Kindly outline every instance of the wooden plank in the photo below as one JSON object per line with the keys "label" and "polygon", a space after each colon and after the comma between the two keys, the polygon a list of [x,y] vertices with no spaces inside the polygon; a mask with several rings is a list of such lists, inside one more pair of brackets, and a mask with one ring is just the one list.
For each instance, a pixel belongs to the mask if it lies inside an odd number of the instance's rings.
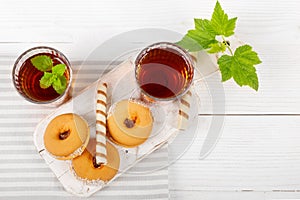
{"label": "wooden plank", "polygon": [[185,154],[174,164],[169,167],[169,175],[170,189],[179,190],[229,191],[240,191],[244,190],[263,191],[300,191],[300,174],[299,170],[300,166],[300,147],[299,149],[300,137],[299,133],[300,127],[300,117],[258,116],[232,116],[226,117],[221,137],[215,148],[209,156],[202,160],[198,157],[205,137],[205,129],[209,128],[209,117],[200,117],[199,122],[198,135],[193,144]]}
{"label": "wooden plank", "polygon": [[[77,1],[73,2],[71,6],[69,2],[62,2],[55,0],[48,2],[43,2],[43,4],[36,0],[30,0],[26,2],[19,0],[1,0],[0,23],[8,27],[28,27],[29,24],[33,27],[43,27],[56,26],[57,28],[64,27],[73,27],[79,25],[84,28],[93,26],[106,27],[113,27],[117,26],[121,31],[127,28],[165,25],[174,26],[174,22],[182,23],[186,20],[190,20],[197,16],[202,17],[209,17],[216,2],[207,0],[197,1],[192,0],[182,1],[174,1],[170,0],[164,1],[139,1],[135,0],[121,1],[108,1],[110,0],[98,1],[94,0],[89,2]],[[252,24],[263,16],[266,22],[276,23],[292,16],[299,16],[298,7],[299,9],[299,2],[295,0],[283,1],[275,1],[267,0],[261,1],[257,0],[253,1],[245,1],[237,3],[229,0],[222,0],[222,4],[225,10],[230,11],[231,15],[237,15],[252,21]],[[258,24],[263,25],[262,21]]]}
{"label": "wooden plank", "polygon": [[[31,43],[38,44],[58,42],[73,42],[78,45],[75,52],[75,48],[69,49],[73,54],[82,58],[86,56],[85,52],[94,48],[94,45],[104,41],[114,35],[123,32],[139,28],[153,27],[173,30],[184,34],[186,30],[193,27],[193,17],[210,17],[215,2],[209,0],[197,1],[192,0],[184,1],[143,1],[131,0],[126,2],[108,1],[89,1],[89,3],[78,1],[73,2],[71,7],[69,3],[63,3],[57,0],[41,3],[35,0],[30,0],[25,2],[20,0],[8,1],[2,0],[0,11],[0,24],[4,31],[0,32],[0,43]],[[238,25],[236,33],[241,39],[249,42],[255,46],[258,44],[282,44],[280,45],[300,43],[297,23],[299,22],[300,16],[298,9],[300,5],[299,1],[278,1],[274,2],[269,0],[260,1],[242,2],[237,3],[227,0],[222,0],[222,4],[225,10],[229,12],[231,16],[239,16]],[[12,47],[12,53],[16,53],[14,47]],[[10,50],[6,49],[7,55]],[[66,52],[67,48],[62,50]],[[75,53],[81,51],[78,55]]]}
{"label": "wooden plank", "polygon": [[[225,92],[225,98],[214,98],[215,107],[221,106],[225,104],[225,113],[230,114],[300,114],[300,98],[299,87],[300,83],[299,76],[300,71],[297,59],[294,55],[300,55],[300,45],[295,45],[285,48],[287,49],[283,53],[282,49],[276,47],[276,45],[257,45],[259,46],[263,63],[257,67],[260,84],[259,92],[257,92],[247,87],[240,88],[232,79],[224,83],[220,83],[221,80],[220,73],[217,73],[206,80],[208,87],[198,87],[198,93],[201,99],[207,101],[212,98],[213,94],[219,95]],[[202,114],[212,113],[206,107],[202,107]],[[206,89],[212,94],[211,96],[205,95],[207,93]],[[216,111],[215,114],[223,114],[219,111]]]}

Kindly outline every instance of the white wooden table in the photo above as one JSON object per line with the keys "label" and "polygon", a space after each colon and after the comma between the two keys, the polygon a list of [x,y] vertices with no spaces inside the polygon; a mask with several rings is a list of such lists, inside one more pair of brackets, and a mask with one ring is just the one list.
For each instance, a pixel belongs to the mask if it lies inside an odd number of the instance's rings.
{"label": "white wooden table", "polygon": [[[300,199],[300,56],[300,1],[296,0],[281,1],[277,0],[251,0],[239,1],[221,0],[221,4],[230,17],[238,16],[236,33],[240,39],[250,43],[259,54],[263,62],[258,68],[258,74],[260,82],[259,92],[255,92],[248,88],[240,88],[232,81],[224,82],[225,94],[225,113],[216,113],[220,116],[225,116],[225,120],[222,135],[216,147],[210,155],[203,160],[199,159],[198,141],[202,140],[198,138],[184,156],[169,168],[170,199],[203,199],[207,200],[218,199],[254,199],[258,200],[267,199]],[[30,47],[40,45],[48,45],[59,49],[67,55],[73,62],[82,61],[97,45],[115,35],[127,31],[140,28],[163,28],[183,33],[193,27],[193,18],[207,18],[211,15],[215,2],[210,0],[170,0],[162,1],[158,0],[146,1],[135,0],[119,1],[111,0],[75,1],[1,0],[0,5],[0,62],[9,64],[21,53]],[[199,114],[199,121],[209,120],[214,113],[202,109]],[[220,80],[220,75],[216,74],[213,78],[214,82]]]}

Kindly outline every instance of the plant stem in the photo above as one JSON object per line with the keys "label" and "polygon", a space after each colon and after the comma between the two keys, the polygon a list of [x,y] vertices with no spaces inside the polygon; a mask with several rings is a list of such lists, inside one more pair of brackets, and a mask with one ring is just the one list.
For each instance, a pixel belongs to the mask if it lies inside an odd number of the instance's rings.
{"label": "plant stem", "polygon": [[229,50],[230,53],[233,57],[233,52],[229,45],[228,45],[226,40],[224,36],[222,36],[223,42],[228,50]]}

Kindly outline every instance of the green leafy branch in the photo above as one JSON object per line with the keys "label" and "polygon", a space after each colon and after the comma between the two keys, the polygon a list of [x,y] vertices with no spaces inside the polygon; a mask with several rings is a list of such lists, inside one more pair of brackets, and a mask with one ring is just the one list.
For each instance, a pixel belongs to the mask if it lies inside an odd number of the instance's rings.
{"label": "green leafy branch", "polygon": [[59,94],[64,94],[62,93],[66,90],[67,84],[67,80],[65,76],[64,75],[66,69],[66,65],[64,64],[58,64],[54,66],[51,57],[44,55],[39,55],[32,58],[31,62],[35,68],[36,67],[39,71],[43,71],[44,73],[43,77],[40,80],[40,87],[44,89],[48,88],[51,86],[53,87],[55,91]]}
{"label": "green leafy branch", "polygon": [[[262,63],[256,52],[251,49],[253,48],[249,45],[244,45],[240,46],[233,51],[231,48],[229,43],[225,38],[234,35],[234,31],[236,26],[237,17],[229,19],[228,15],[224,11],[221,6],[217,0],[214,11],[210,20],[206,19],[194,19],[195,29],[189,30],[185,36],[177,44],[191,52],[205,50],[209,53],[218,53],[222,52],[223,54],[218,60],[218,64],[222,75],[222,80],[223,82],[233,78],[236,83],[240,86],[249,86],[257,91],[259,87],[258,79],[256,71],[255,65]],[[230,54],[225,54],[226,49]]]}

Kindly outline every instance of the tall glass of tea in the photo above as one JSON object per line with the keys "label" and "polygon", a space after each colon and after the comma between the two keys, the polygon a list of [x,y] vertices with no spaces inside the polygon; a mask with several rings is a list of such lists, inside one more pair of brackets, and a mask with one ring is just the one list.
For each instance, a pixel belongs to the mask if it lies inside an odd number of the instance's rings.
{"label": "tall glass of tea", "polygon": [[57,106],[61,104],[67,100],[70,94],[70,91],[72,79],[72,71],[70,63],[64,54],[59,51],[55,49],[50,47],[41,46],[29,49],[19,56],[15,62],[12,73],[13,82],[15,87],[21,96],[27,100],[33,103],[40,104],[46,104],[52,106]]}
{"label": "tall glass of tea", "polygon": [[159,42],[151,45],[142,50],[137,57],[135,61],[135,74],[137,82],[141,90],[142,94],[151,99],[155,101],[166,101],[173,100],[180,97],[186,93],[191,85],[193,80],[194,72],[193,62],[191,57],[185,50],[178,46],[172,43],[164,42]]}

